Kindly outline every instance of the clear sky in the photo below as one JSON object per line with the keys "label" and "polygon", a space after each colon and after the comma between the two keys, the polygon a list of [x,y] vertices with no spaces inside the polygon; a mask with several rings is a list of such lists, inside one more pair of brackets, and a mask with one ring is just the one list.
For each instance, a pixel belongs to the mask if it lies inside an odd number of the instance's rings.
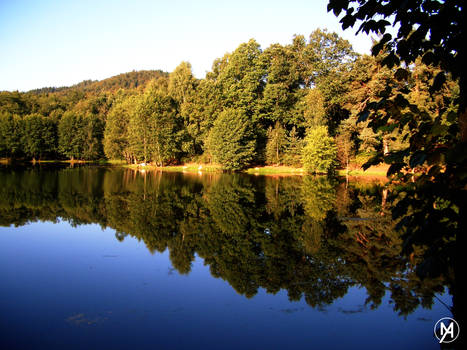
{"label": "clear sky", "polygon": [[98,80],[132,70],[159,69],[170,72],[182,61],[188,61],[192,64],[194,75],[201,79],[210,68],[214,59],[234,50],[240,44],[252,38],[256,39],[263,49],[276,42],[283,44],[290,43],[294,34],[303,34],[306,38],[316,28],[327,28],[338,33],[353,44],[355,51],[369,54],[370,40],[365,36],[355,37],[352,30],[342,31],[336,17],[326,11],[327,0],[238,0],[232,1],[215,0],[199,1],[177,0],[130,0],[78,1],[60,0],[0,0],[0,90],[17,90],[22,91],[49,86],[68,86],[87,79]]}

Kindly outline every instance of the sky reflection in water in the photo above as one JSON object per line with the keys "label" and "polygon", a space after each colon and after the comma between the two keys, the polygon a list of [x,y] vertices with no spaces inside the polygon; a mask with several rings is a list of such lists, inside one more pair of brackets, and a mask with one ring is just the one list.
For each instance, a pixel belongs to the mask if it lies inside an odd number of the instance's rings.
{"label": "sky reflection in water", "polygon": [[[143,241],[127,235],[122,242],[115,238],[116,230],[93,224],[71,226],[69,222],[59,219],[57,223],[47,222],[34,222],[18,227],[0,227],[0,347],[12,349],[68,349],[81,348],[144,349],[205,348],[226,349],[243,348],[247,349],[324,348],[440,348],[432,336],[432,328],[437,319],[450,314],[436,299],[431,310],[419,307],[404,318],[393,311],[393,302],[388,292],[383,298],[380,306],[373,310],[366,304],[367,290],[356,285],[349,287],[342,297],[335,298],[330,305],[325,303],[311,307],[302,297],[300,301],[289,301],[286,290],[282,289],[274,295],[261,287],[251,299],[239,294],[226,280],[236,278],[228,274],[215,279],[208,264],[196,253],[189,274],[181,274],[172,265],[168,251],[151,253]],[[450,297],[446,294],[440,298],[449,304]]]}

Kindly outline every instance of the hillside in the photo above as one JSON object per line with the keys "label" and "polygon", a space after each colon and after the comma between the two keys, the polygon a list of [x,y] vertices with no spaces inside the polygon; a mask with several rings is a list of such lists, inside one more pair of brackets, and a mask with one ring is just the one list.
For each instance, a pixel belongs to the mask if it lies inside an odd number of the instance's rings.
{"label": "hillside", "polygon": [[80,108],[82,113],[88,110],[94,113],[105,111],[110,107],[111,101],[106,98],[112,96],[120,89],[124,89],[128,92],[133,91],[142,90],[150,80],[159,78],[168,79],[168,73],[158,70],[144,70],[124,73],[99,81],[86,80],[74,85],[67,87],[46,87],[29,91],[24,93],[16,91],[0,91],[0,114],[4,113],[9,114],[22,116],[37,113],[44,116],[57,115],[62,115],[64,111],[72,109],[76,107]]}
{"label": "hillside", "polygon": [[97,93],[105,91],[115,91],[121,88],[124,89],[133,89],[146,84],[149,80],[161,77],[167,77],[168,73],[158,70],[142,70],[138,71],[133,71],[121,74],[102,80],[85,80],[77,84],[67,87],[46,87],[27,91],[30,93],[40,95],[39,94],[60,92],[70,90],[75,90],[85,92]]}

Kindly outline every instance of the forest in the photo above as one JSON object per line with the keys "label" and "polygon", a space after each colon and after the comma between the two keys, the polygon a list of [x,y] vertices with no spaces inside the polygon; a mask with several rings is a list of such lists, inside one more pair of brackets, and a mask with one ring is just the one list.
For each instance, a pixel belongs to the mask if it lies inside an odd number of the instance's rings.
{"label": "forest", "polygon": [[204,79],[195,79],[190,63],[182,61],[172,73],[157,71],[133,71],[101,81],[86,81],[70,87],[37,89],[27,92],[0,92],[0,158],[23,160],[124,160],[129,164],[149,163],[160,166],[190,162],[221,164],[225,169],[237,170],[260,165],[284,165],[302,167],[312,173],[331,173],[338,167],[347,168],[352,164],[361,165],[377,154],[389,155],[401,153],[411,145],[410,123],[391,123],[388,110],[378,112],[380,118],[389,122],[375,127],[365,116],[366,110],[382,101],[400,99],[407,101],[407,109],[416,108],[423,118],[434,123],[435,131],[441,136],[457,127],[459,87],[457,80],[447,75],[441,87],[432,92],[435,79],[442,70],[438,65],[425,63],[419,57],[410,65],[388,64],[392,54],[383,46],[375,46],[374,56],[356,54],[349,42],[335,34],[318,28],[308,36],[295,35],[288,45],[273,44],[264,50],[254,39],[240,45],[234,51],[214,60],[212,67]]}

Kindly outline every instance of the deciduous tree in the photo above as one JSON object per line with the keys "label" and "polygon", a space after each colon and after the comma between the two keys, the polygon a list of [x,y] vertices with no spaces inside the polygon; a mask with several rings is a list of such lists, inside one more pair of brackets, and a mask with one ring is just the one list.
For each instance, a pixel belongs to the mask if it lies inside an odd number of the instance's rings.
{"label": "deciduous tree", "polygon": [[215,122],[209,137],[209,141],[210,149],[214,157],[214,160],[224,165],[227,169],[238,170],[244,168],[249,165],[254,158],[255,154],[255,135],[252,123],[244,110],[240,109],[225,109],[219,116]]}

